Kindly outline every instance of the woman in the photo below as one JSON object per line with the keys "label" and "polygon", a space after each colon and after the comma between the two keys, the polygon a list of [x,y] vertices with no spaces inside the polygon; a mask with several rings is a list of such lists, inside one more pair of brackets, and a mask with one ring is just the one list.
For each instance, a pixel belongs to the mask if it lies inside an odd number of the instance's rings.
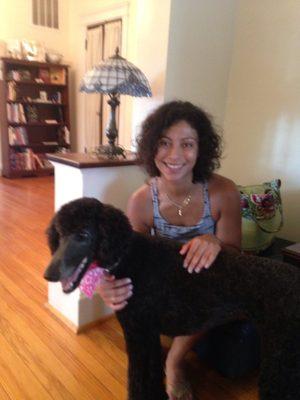
{"label": "woman", "polygon": [[[180,252],[184,257],[184,267],[188,273],[199,273],[203,269],[211,266],[221,249],[238,252],[240,249],[241,231],[240,197],[234,182],[213,172],[218,166],[221,153],[221,139],[214,129],[211,120],[204,111],[188,102],[174,101],[163,105],[146,118],[142,126],[142,130],[138,140],[138,156],[151,179],[136,191],[129,200],[127,213],[133,227],[137,231],[172,238],[183,243]],[[191,336],[181,336],[174,339],[166,360],[166,373],[167,391],[170,400],[192,400],[192,393],[183,373],[183,362],[186,354],[204,333],[200,332]],[[106,304],[115,310],[119,310],[127,305],[127,301],[135,292],[129,279],[116,280],[113,276],[107,275],[100,285],[98,290]]]}

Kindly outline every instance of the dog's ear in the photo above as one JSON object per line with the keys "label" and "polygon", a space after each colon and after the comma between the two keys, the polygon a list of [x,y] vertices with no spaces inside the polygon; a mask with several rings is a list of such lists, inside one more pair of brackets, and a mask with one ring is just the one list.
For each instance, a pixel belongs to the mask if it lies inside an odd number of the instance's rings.
{"label": "dog's ear", "polygon": [[56,251],[59,246],[59,237],[60,237],[55,225],[56,217],[57,216],[54,216],[51,221],[46,231],[47,238],[48,242],[48,245],[52,254]]}
{"label": "dog's ear", "polygon": [[104,267],[113,264],[122,258],[127,249],[130,242],[133,230],[127,217],[121,210],[109,205],[104,205],[99,220],[99,225],[98,227],[100,243],[99,242],[98,257],[102,262]]}

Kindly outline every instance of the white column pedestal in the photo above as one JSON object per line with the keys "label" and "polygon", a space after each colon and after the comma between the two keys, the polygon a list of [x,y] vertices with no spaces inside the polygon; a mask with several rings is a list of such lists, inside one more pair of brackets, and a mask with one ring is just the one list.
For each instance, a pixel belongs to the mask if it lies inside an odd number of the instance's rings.
{"label": "white column pedestal", "polygon": [[[86,161],[69,166],[72,155],[48,155],[49,160],[53,163],[55,171],[55,212],[64,204],[72,200],[83,197],[92,197],[96,198],[102,202],[111,204],[125,211],[128,199],[133,192],[145,181],[145,176],[139,167],[133,163],[130,165],[124,165],[125,161],[119,165],[102,165],[98,162],[98,166],[93,165],[91,168],[84,166],[91,164]],[[60,283],[48,283],[48,302],[51,309],[71,326],[77,332],[98,320],[110,315],[113,312],[104,304],[99,295],[96,295],[90,300],[80,293],[78,289],[72,293],[67,295],[62,292]]]}

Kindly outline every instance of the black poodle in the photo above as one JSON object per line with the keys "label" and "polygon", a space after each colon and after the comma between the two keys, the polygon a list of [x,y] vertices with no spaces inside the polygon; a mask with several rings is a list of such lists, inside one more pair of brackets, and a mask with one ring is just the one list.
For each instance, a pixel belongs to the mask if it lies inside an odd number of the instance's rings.
{"label": "black poodle", "polygon": [[47,231],[49,243],[53,258],[45,273],[45,278],[50,281],[61,281],[64,292],[68,293],[77,288],[90,263],[95,261],[114,274],[117,278],[131,277],[134,288],[134,295],[130,298],[127,306],[116,314],[122,326],[125,336],[129,361],[129,400],[163,400],[167,398],[163,382],[164,378],[160,339],[160,333],[171,336],[192,334],[202,329],[209,329],[234,319],[243,313],[258,326],[262,341],[262,358],[259,385],[260,400],[299,400],[300,396],[300,270],[294,266],[268,259],[253,256],[237,255],[221,252],[212,267],[197,274],[190,274],[182,267],[183,259],[179,252],[180,244],[160,238],[151,237],[134,232],[126,216],[119,210],[91,198],[83,198],[71,202],[63,206],[54,217]]}

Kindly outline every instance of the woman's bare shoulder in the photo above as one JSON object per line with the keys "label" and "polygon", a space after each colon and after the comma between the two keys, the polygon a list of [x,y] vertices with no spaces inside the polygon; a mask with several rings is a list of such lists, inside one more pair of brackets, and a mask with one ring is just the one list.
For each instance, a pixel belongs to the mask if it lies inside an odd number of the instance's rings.
{"label": "woman's bare shoulder", "polygon": [[150,185],[147,183],[145,183],[134,192],[132,194],[129,199],[129,203],[131,203],[135,206],[139,206],[140,207],[145,206],[145,203],[149,203],[147,202],[151,201],[151,192]]}
{"label": "woman's bare shoulder", "polygon": [[214,173],[212,177],[209,181],[209,193],[211,200],[213,210],[219,211],[226,208],[230,205],[237,209],[240,207],[240,195],[237,186],[234,181],[230,179],[223,176]]}
{"label": "woman's bare shoulder", "polygon": [[240,216],[240,195],[236,185],[232,180],[217,174],[213,174],[212,178],[209,180],[209,184],[208,189],[211,202],[211,208],[213,217],[216,221],[220,221],[221,216],[230,213],[232,220],[233,216]]}
{"label": "woman's bare shoulder", "polygon": [[127,208],[127,215],[129,219],[135,230],[143,232],[148,232],[152,225],[153,217],[153,212],[151,191],[150,184],[146,183],[136,190],[130,197],[128,201]]}

